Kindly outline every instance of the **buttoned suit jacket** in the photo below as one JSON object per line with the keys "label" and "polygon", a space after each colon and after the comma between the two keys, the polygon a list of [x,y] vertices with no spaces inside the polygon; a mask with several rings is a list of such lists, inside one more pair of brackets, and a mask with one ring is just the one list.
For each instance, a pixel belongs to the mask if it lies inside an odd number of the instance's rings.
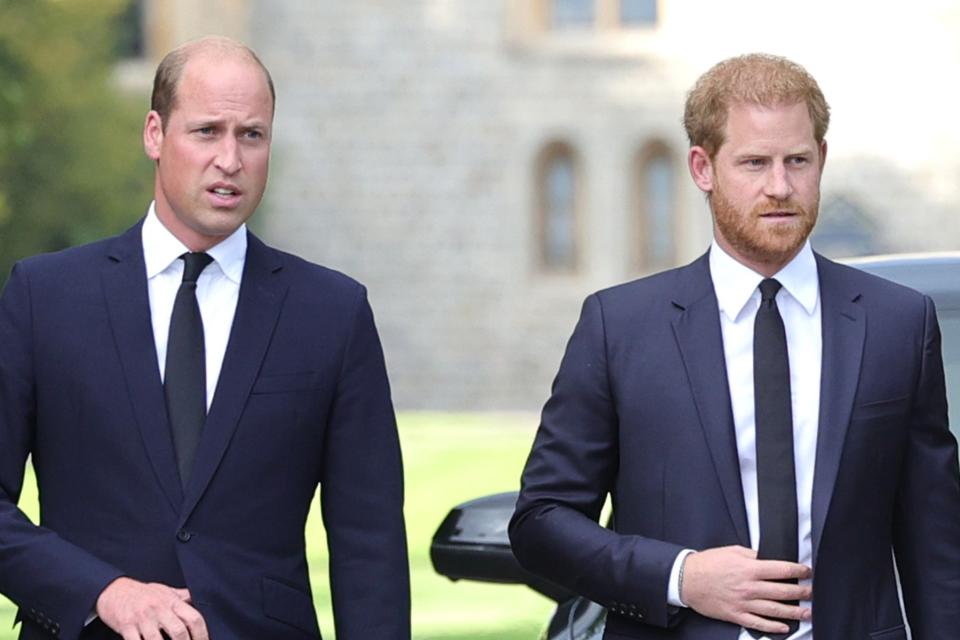
{"label": "buttoned suit jacket", "polygon": [[[117,638],[99,621],[83,626],[103,588],[118,576],[188,588],[214,640],[237,638],[301,639],[319,637],[305,554],[304,525],[318,485],[330,552],[330,579],[338,639],[409,639],[409,585],[402,505],[401,457],[382,352],[364,287],[347,277],[268,247],[250,233],[236,312],[220,375],[188,484],[180,485],[151,325],[140,223],[121,236],[63,252],[27,259],[16,265],[0,302],[0,590],[20,606],[21,638]],[[27,455],[32,455],[40,497],[41,521],[37,527],[16,509]]]}
{"label": "buttoned suit jacket", "polygon": [[[699,550],[728,545],[750,546],[716,296],[706,255],[689,265],[588,296],[559,370],[523,475],[522,488],[509,530],[515,554],[525,567],[608,607],[605,639],[736,640],[739,627],[667,605],[667,585],[675,557],[684,548]],[[956,442],[948,430],[940,335],[932,300],[919,293],[817,256],[822,320],[822,365],[818,434],[812,498],[813,624],[816,640],[905,640],[892,551],[902,580],[905,609],[915,640],[955,637],[960,625],[960,494]],[[608,492],[612,496],[614,525],[607,530],[596,523]]]}

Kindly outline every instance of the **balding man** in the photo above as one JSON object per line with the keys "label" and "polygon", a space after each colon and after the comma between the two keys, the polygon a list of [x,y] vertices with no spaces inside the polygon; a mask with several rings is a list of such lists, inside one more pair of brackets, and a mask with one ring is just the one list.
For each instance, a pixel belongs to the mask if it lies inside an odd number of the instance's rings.
{"label": "balding man", "polygon": [[[330,551],[330,579],[339,640],[409,639],[409,583],[403,516],[401,458],[383,355],[364,287],[349,278],[266,246],[245,228],[266,187],[275,98],[271,76],[250,48],[224,38],[204,38],[173,50],[159,65],[143,134],[144,150],[155,163],[155,198],[143,220],[121,236],[17,263],[0,302],[0,590],[20,606],[21,638],[280,639],[319,638],[305,553],[304,526],[318,484]],[[27,455],[32,455],[40,492],[41,523],[35,526],[17,508]]]}

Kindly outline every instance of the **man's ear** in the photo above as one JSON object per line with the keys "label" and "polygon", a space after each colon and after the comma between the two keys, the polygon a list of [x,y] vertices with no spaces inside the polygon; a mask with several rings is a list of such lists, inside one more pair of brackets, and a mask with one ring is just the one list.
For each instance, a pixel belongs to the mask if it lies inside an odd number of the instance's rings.
{"label": "man's ear", "polygon": [[699,146],[692,146],[688,153],[688,167],[694,182],[701,191],[710,194],[715,188],[713,164],[705,149]]}
{"label": "man's ear", "polygon": [[146,117],[143,132],[143,141],[145,153],[150,159],[155,161],[159,160],[164,135],[161,117],[158,112],[151,110]]}

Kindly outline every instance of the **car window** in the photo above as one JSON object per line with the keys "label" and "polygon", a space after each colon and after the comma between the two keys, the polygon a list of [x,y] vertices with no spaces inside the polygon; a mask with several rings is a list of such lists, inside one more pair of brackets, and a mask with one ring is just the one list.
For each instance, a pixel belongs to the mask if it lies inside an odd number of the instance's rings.
{"label": "car window", "polygon": [[938,314],[942,336],[942,344],[951,430],[960,437],[960,309],[939,309]]}

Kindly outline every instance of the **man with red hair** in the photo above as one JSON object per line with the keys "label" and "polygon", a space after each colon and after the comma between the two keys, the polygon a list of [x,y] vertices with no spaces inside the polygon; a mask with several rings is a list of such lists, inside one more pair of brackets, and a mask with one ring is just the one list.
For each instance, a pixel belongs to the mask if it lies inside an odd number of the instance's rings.
{"label": "man with red hair", "polygon": [[[954,637],[960,627],[960,483],[956,442],[948,429],[940,334],[932,301],[921,294],[815,255],[808,241],[818,210],[830,110],[815,80],[799,65],[773,55],[748,55],[721,62],[701,77],[688,96],[684,121],[690,142],[688,162],[693,181],[707,195],[715,236],[708,253],[691,264],[593,294],[586,301],[558,373],[529,458],[510,532],[515,553],[523,566],[609,608],[605,639],[747,640],[761,638],[800,640],[905,640],[907,633],[898,595],[898,570],[906,616],[916,640]],[[613,501],[613,528],[605,529],[596,522],[608,493]]]}

